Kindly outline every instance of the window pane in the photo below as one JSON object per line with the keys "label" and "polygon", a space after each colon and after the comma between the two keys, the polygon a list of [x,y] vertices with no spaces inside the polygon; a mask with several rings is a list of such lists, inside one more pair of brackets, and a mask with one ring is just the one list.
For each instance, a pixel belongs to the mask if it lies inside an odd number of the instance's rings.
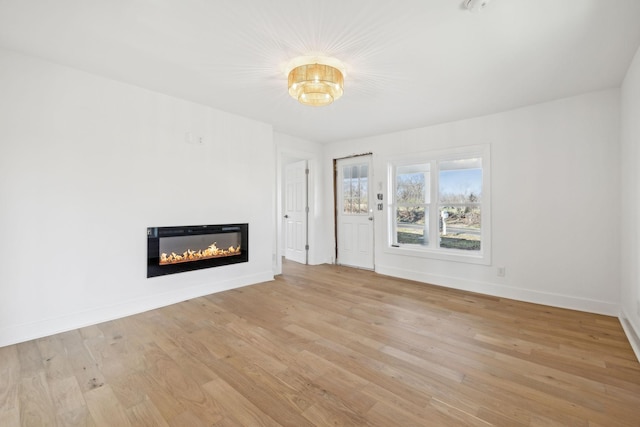
{"label": "window pane", "polygon": [[428,210],[424,207],[398,207],[396,210],[396,236],[398,244],[411,244],[428,245],[428,221],[425,221],[425,215],[428,215]]}
{"label": "window pane", "polygon": [[439,245],[441,248],[479,251],[481,248],[481,209],[477,206],[465,206],[461,207],[446,206],[440,208],[440,219],[439,223],[440,231],[440,241]]}
{"label": "window pane", "polygon": [[347,214],[351,213],[352,206],[351,205],[351,166],[343,166],[342,173],[342,196],[343,198],[342,203],[343,209],[343,213]]}
{"label": "window pane", "polygon": [[350,198],[351,196],[351,185],[350,180],[346,180],[346,178],[343,182],[343,197],[346,198]]}
{"label": "window pane", "polygon": [[368,212],[368,200],[366,197],[362,197],[359,201],[360,201],[359,208],[359,213],[363,214],[367,214]]}
{"label": "window pane", "polygon": [[429,203],[429,199],[428,195],[429,189],[429,183],[428,172],[418,172],[408,171],[402,172],[399,167],[396,176],[396,194],[397,202],[402,203],[409,203],[420,204]]}
{"label": "window pane", "polygon": [[366,165],[362,165],[360,172],[360,213],[368,213],[368,168]]}
{"label": "window pane", "polygon": [[359,167],[357,166],[351,166],[351,193],[353,198],[358,198],[360,197],[359,172]]}
{"label": "window pane", "polygon": [[344,166],[343,169],[343,179],[346,180],[350,179],[351,177],[351,167],[349,166]]}
{"label": "window pane", "polygon": [[462,160],[446,161],[439,162],[439,201],[442,203],[480,203],[482,195],[482,170],[481,159],[476,158]]}
{"label": "window pane", "polygon": [[350,190],[350,186],[346,181],[343,187],[343,212],[346,213],[350,213],[351,211],[351,201]]}
{"label": "window pane", "polygon": [[365,164],[360,166],[360,177],[366,179],[368,176],[368,165]]}
{"label": "window pane", "polygon": [[343,178],[342,182],[343,202],[343,213],[348,214],[368,214],[369,210],[368,203],[368,165],[358,164],[360,165],[352,165],[344,166],[342,172]]}

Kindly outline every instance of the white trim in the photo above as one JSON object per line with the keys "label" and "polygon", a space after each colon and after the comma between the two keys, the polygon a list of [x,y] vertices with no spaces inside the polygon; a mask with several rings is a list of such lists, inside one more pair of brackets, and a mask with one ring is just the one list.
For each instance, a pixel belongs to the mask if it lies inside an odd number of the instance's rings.
{"label": "white trim", "polygon": [[[276,151],[277,155],[276,164],[276,193],[275,198],[276,214],[275,218],[276,238],[275,248],[276,256],[274,264],[274,275],[282,274],[282,260],[285,256],[284,239],[285,233],[282,225],[283,223],[282,219],[284,214],[284,196],[283,192],[284,182],[284,169],[286,165],[294,161],[305,160],[310,171],[308,178],[309,179],[307,193],[309,200],[309,204],[310,214],[308,220],[309,231],[307,235],[310,247],[308,252],[309,262],[310,265],[318,265],[329,260],[316,261],[319,256],[317,240],[311,230],[314,230],[314,221],[316,209],[315,204],[315,198],[317,182],[319,178],[319,165],[318,154],[312,151],[294,149],[284,144],[276,142]],[[290,137],[284,134],[279,134],[285,137]]]}
{"label": "white trim", "polygon": [[461,146],[444,149],[431,150],[399,155],[391,156],[386,157],[385,161],[393,163],[399,166],[412,164],[416,162],[416,159],[427,158],[430,160],[456,160],[462,155],[477,155],[481,156],[485,154],[485,150],[490,149],[490,144],[476,144],[478,145]]}
{"label": "white trim", "polygon": [[68,314],[63,316],[10,326],[0,330],[0,347],[27,341],[100,323],[113,320],[163,307],[190,299],[254,284],[270,281],[274,279],[272,270],[245,276],[235,277],[229,280],[219,281],[215,280],[186,288],[182,288],[147,298],[136,299],[112,305],[99,307],[90,310]]}
{"label": "white trim", "polygon": [[526,302],[599,314],[617,317],[620,312],[620,304],[613,302],[605,302],[584,298],[579,298],[571,296],[538,291],[530,289],[516,289],[512,287],[486,282],[462,279],[455,277],[425,273],[417,271],[402,269],[392,266],[376,265],[376,273],[456,289]]}
{"label": "white trim", "polygon": [[407,256],[432,259],[483,265],[490,265],[490,258],[486,259],[482,254],[475,254],[469,251],[450,249],[420,248],[413,248],[409,245],[405,245],[398,247],[391,247],[386,244],[383,249],[383,252],[398,256]]}
{"label": "white trim", "polygon": [[623,307],[620,312],[619,319],[624,331],[635,354],[640,363],[640,327],[633,324],[630,317],[625,312]]}

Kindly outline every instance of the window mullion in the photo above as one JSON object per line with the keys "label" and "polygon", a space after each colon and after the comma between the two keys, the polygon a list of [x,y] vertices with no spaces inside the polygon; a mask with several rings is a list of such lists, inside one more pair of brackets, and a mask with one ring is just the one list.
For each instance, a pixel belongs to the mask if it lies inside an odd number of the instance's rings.
{"label": "window mullion", "polygon": [[437,248],[439,244],[439,212],[438,208],[439,194],[439,182],[438,165],[436,160],[432,160],[430,163],[429,173],[430,173],[429,222],[429,247]]}

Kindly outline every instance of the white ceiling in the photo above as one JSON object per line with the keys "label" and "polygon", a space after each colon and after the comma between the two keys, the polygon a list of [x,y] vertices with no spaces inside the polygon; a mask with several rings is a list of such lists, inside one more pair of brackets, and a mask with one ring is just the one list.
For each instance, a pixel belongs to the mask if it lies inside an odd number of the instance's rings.
{"label": "white ceiling", "polygon": [[[640,41],[640,0],[492,0],[485,9],[473,14],[462,7],[463,0],[16,0],[0,0],[0,46],[42,57],[63,64],[272,124],[276,131],[318,142],[328,142],[418,127],[477,116],[601,89],[619,87]],[[284,68],[289,60],[298,55],[331,55],[342,61],[347,69],[344,97],[328,107],[317,108],[300,105],[288,96]]]}

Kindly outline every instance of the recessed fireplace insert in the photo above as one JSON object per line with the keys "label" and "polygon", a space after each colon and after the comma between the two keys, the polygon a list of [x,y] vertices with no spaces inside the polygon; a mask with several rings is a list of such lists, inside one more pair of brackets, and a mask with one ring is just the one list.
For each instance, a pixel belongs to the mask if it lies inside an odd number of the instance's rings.
{"label": "recessed fireplace insert", "polygon": [[248,224],[205,225],[160,227],[147,227],[148,246],[147,269],[147,277],[153,277],[244,262],[248,262]]}

